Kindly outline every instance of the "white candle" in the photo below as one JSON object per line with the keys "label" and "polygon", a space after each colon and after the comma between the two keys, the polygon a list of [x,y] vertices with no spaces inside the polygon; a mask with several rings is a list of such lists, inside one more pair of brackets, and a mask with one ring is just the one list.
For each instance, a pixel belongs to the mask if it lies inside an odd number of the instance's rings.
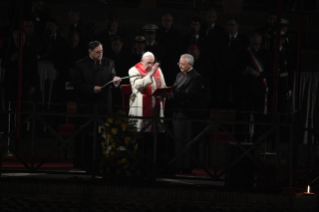
{"label": "white candle", "polygon": [[309,195],[310,191],[310,186],[308,185],[307,192]]}

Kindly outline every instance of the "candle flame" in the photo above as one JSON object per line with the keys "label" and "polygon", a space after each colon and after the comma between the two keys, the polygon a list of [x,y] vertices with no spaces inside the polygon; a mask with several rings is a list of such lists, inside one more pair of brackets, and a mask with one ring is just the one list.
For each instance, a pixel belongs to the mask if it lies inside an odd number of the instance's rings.
{"label": "candle flame", "polygon": [[308,185],[307,192],[309,195],[310,191],[310,186]]}

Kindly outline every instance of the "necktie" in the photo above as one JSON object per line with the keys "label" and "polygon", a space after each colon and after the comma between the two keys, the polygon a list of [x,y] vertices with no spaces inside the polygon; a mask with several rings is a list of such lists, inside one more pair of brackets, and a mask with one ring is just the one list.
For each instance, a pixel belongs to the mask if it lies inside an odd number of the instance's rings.
{"label": "necktie", "polygon": [[229,47],[233,46],[235,42],[235,38],[233,37],[230,38]]}
{"label": "necktie", "polygon": [[95,59],[94,64],[95,69],[96,67],[96,65],[97,61]]}
{"label": "necktie", "polygon": [[210,31],[213,27],[211,26],[209,26],[206,31],[206,35],[208,35]]}

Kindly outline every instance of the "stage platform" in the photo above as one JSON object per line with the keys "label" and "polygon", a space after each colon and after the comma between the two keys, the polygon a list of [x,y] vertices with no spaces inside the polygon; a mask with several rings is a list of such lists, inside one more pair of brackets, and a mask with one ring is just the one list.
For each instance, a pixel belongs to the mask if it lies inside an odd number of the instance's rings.
{"label": "stage platform", "polygon": [[290,211],[307,212],[315,212],[319,211],[317,195],[309,196],[303,194],[306,190],[295,187],[277,187],[273,186],[260,188],[256,183],[250,188],[234,186],[229,186],[223,181],[215,181],[211,180],[206,176],[200,174],[200,170],[193,170],[193,173],[188,175],[181,175],[177,174],[170,178],[157,178],[151,181],[108,180],[98,176],[93,177],[80,170],[60,170],[56,167],[50,170],[42,169],[43,173],[20,173],[16,170],[4,168],[0,180],[0,212],[15,211],[91,211],[89,212],[102,211],[134,211],[138,212],[143,211],[206,211],[216,211],[221,212],[225,211],[256,212],[279,211],[286,212]]}
{"label": "stage platform", "polygon": [[[281,184],[259,184],[257,171],[252,186],[231,185],[224,181],[224,174],[219,181],[212,180],[202,169],[193,169],[192,174],[176,174],[167,178],[161,177],[150,180],[141,179],[137,181],[112,179],[105,179],[98,175],[94,177],[82,170],[73,168],[73,159],[68,154],[66,158],[62,150],[59,155],[53,155],[34,173],[29,173],[24,167],[14,156],[4,155],[2,159],[2,170],[0,180],[0,212],[33,211],[83,211],[94,212],[100,211],[115,212],[134,211],[138,212],[145,211],[185,211],[222,212],[226,211],[243,212],[290,212],[319,212],[318,196],[319,190],[315,185],[310,190],[316,194],[312,196],[302,194],[307,191],[305,185],[300,184],[293,187],[288,187],[289,183],[285,182]],[[42,154],[47,152],[57,146],[57,142],[43,142],[43,149]],[[18,155],[31,167],[30,154],[22,154]],[[38,155],[34,159],[34,166],[36,166],[48,156]],[[299,169],[296,179],[305,175],[305,169]],[[28,143],[21,143],[20,148],[27,150]],[[223,166],[216,170],[218,175],[222,170]],[[209,168],[209,172],[213,173],[213,169]]]}

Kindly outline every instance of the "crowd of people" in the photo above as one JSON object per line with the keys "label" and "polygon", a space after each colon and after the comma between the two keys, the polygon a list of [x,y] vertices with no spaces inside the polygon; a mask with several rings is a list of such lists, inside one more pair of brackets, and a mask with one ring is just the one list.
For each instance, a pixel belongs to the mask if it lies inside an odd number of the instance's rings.
{"label": "crowd of people", "polygon": [[[273,107],[272,100],[274,69],[276,26],[277,19],[275,14],[269,14],[267,22],[263,26],[259,26],[247,36],[240,32],[240,22],[235,18],[229,17],[226,23],[219,23],[217,11],[213,9],[208,9],[203,17],[194,15],[190,22],[188,33],[184,35],[174,28],[174,14],[168,13],[162,14],[160,26],[146,22],[140,35],[132,35],[120,26],[119,20],[116,15],[109,15],[106,21],[106,26],[105,30],[97,31],[95,23],[84,23],[81,17],[81,10],[77,8],[69,9],[69,29],[66,37],[60,36],[59,23],[44,10],[44,1],[34,0],[32,4],[32,9],[25,15],[23,23],[23,61],[19,61],[20,34],[18,30],[14,31],[11,38],[3,41],[0,54],[2,73],[1,78],[5,101],[17,101],[19,63],[23,63],[22,86],[22,101],[45,101],[46,95],[42,94],[49,89],[51,102],[60,104],[65,106],[52,106],[51,110],[64,112],[67,101],[84,100],[83,92],[87,95],[101,92],[101,88],[95,88],[91,91],[87,91],[88,87],[82,86],[84,72],[97,70],[105,66],[113,73],[109,76],[94,75],[93,81],[101,81],[103,77],[120,81],[118,77],[139,72],[139,63],[144,64],[146,60],[151,62],[147,72],[155,72],[147,76],[163,78],[161,86],[177,85],[174,104],[167,101],[163,115],[170,117],[178,105],[177,117],[185,117],[185,114],[179,112],[191,107],[193,111],[187,111],[191,118],[208,118],[208,109],[213,108],[232,109],[238,111],[246,111],[235,117],[239,120],[250,121],[252,111],[259,113],[254,115],[254,121],[262,121],[265,113],[277,110],[284,113],[290,112],[290,97],[293,85],[294,65],[294,48],[289,38],[288,26],[289,22],[284,19],[280,19],[280,38],[278,58],[278,106]],[[38,66],[43,61],[49,63],[56,72],[56,78],[52,87],[41,87]],[[113,95],[112,102],[113,111],[122,108],[122,98],[119,87],[114,84],[110,91]],[[193,71],[191,76],[201,81],[191,85],[183,90],[178,83],[184,76],[179,73]],[[251,141],[248,125],[243,127],[241,141]],[[147,83],[157,88],[157,82],[152,82],[151,78],[144,77],[140,84]],[[137,94],[139,90],[132,85],[133,95]],[[91,104],[96,101],[87,97],[86,102]],[[98,64],[94,63],[94,57],[100,58]],[[84,91],[78,96],[75,92],[81,90]],[[138,114],[144,114],[143,108]],[[186,78],[192,78],[185,73]],[[185,123],[180,126],[185,127]]]}

